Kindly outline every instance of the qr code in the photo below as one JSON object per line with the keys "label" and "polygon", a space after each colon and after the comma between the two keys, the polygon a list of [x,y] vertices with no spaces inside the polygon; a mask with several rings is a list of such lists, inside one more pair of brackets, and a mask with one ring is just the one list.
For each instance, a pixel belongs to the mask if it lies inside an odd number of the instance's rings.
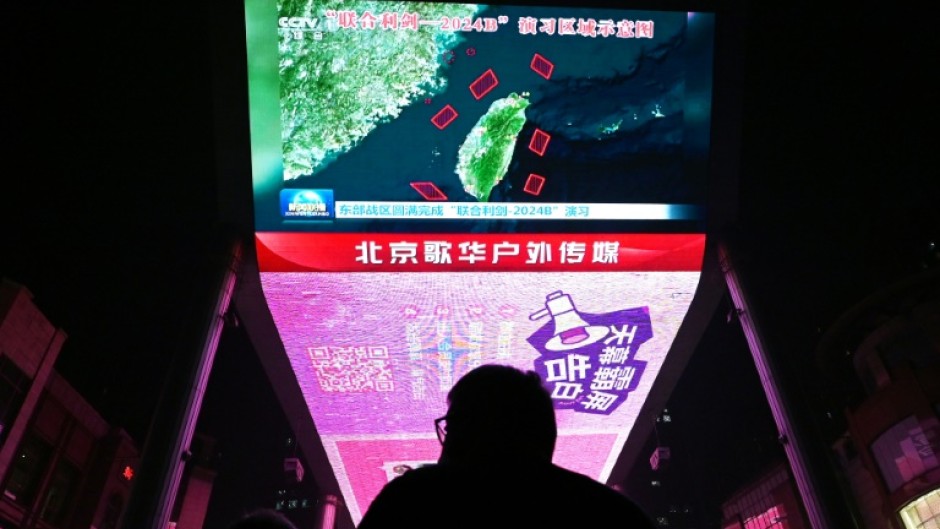
{"label": "qr code", "polygon": [[390,359],[387,347],[381,346],[344,347],[326,346],[324,347],[308,347],[308,354],[320,387],[324,392],[348,392],[352,393],[379,392],[392,392],[394,388]]}

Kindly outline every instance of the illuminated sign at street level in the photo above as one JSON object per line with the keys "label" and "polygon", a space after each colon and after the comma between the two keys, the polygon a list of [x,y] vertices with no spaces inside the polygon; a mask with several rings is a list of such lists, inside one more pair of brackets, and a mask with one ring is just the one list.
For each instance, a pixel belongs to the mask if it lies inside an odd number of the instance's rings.
{"label": "illuminated sign at street level", "polygon": [[[379,3],[281,0],[276,9],[266,2],[247,0],[256,244],[261,290],[317,434],[316,450],[322,450],[355,524],[383,485],[406,469],[437,460],[441,448],[431,424],[446,411],[446,394],[458,378],[476,366],[494,362],[539,371],[554,399],[559,430],[555,462],[604,482],[610,476],[663,365],[698,286],[704,251],[704,172],[695,145],[708,144],[709,116],[685,109],[687,97],[708,97],[710,44],[681,49],[692,20],[710,34],[712,19],[679,13],[580,8],[423,3],[406,4],[398,14],[380,12]],[[290,218],[291,204],[275,204],[274,197],[286,192],[329,190],[333,196],[292,206],[302,212],[332,211],[332,219]]]}

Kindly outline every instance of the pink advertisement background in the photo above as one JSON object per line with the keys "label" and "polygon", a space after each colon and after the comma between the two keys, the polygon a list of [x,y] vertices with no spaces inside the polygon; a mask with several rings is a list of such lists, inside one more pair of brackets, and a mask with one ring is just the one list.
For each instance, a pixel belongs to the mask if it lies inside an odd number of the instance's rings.
{"label": "pink advertisement background", "polygon": [[611,415],[595,415],[558,409],[559,443],[555,463],[605,481],[655,380],[697,288],[700,272],[527,273],[523,272],[454,273],[331,273],[261,272],[265,296],[312,417],[356,522],[385,479],[384,462],[436,459],[439,450],[432,422],[446,412],[446,393],[459,377],[481,363],[503,363],[530,370],[539,354],[525,339],[546,322],[529,320],[529,315],[545,307],[545,297],[558,289],[570,295],[579,313],[602,313],[644,306],[649,308],[654,337],[637,350],[636,359],[649,362],[636,390]]}

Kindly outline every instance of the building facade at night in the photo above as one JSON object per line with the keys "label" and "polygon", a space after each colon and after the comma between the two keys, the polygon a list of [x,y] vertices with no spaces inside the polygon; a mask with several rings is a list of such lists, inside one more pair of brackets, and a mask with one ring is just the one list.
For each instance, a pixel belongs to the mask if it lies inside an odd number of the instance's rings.
{"label": "building facade at night", "polygon": [[24,287],[5,279],[0,287],[0,429],[0,528],[76,529],[81,528],[113,529],[117,527],[129,496],[139,456],[137,447],[127,433],[108,424],[71,385],[56,373],[53,367],[66,337],[65,333],[50,323],[33,302],[31,293]]}
{"label": "building facade at night", "polygon": [[[827,433],[831,442],[833,463],[859,529],[928,529],[940,525],[940,334],[940,270],[933,269],[921,275],[905,279],[876,292],[844,313],[820,340],[817,351],[818,363],[832,386],[833,403],[842,403],[843,418],[832,421],[840,427]],[[723,529],[800,529],[809,527],[788,465],[782,463],[736,491],[722,504]]]}
{"label": "building facade at night", "polygon": [[818,360],[834,378],[845,372],[853,373],[856,390],[844,410],[846,429],[833,446],[849,495],[854,498],[860,527],[864,529],[916,529],[937,527],[940,522],[940,395],[940,270],[932,269],[922,275],[903,280],[875,293],[843,314],[822,339],[818,351]]}
{"label": "building facade at night", "polygon": [[723,529],[810,529],[800,498],[786,464],[779,464],[740,489],[722,505]]}

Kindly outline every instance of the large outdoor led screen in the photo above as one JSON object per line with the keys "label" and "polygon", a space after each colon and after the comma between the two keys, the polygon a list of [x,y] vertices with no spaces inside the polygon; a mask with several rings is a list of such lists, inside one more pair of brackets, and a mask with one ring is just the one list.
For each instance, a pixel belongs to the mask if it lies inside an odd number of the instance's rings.
{"label": "large outdoor led screen", "polygon": [[262,291],[353,520],[357,522],[382,485],[408,468],[435,461],[441,451],[432,422],[446,411],[446,393],[461,375],[483,363],[503,363],[540,372],[556,406],[559,434],[555,463],[604,481],[609,476],[661,368],[698,286],[705,244],[706,165],[709,141],[713,18],[711,14],[570,7],[362,1],[246,1],[256,244]]}

